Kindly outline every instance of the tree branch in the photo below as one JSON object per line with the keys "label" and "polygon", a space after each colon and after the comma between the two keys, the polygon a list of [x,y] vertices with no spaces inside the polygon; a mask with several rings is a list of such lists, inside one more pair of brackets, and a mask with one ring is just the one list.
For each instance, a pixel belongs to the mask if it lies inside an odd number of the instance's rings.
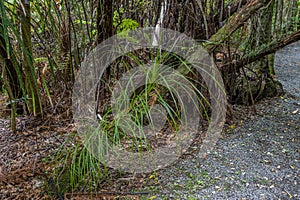
{"label": "tree branch", "polygon": [[228,19],[232,15],[237,12],[240,7],[245,5],[247,2],[247,0],[241,0],[237,1],[232,3],[233,2],[231,2],[226,5],[225,4],[224,10],[222,15],[221,16],[221,12],[218,12],[214,17],[214,21],[217,22],[222,22]]}
{"label": "tree branch", "polygon": [[270,54],[274,53],[278,50],[290,44],[299,40],[300,40],[300,29],[292,34],[278,41],[275,41],[263,49],[258,52],[257,52],[252,55],[250,55],[237,61],[232,61],[221,66],[221,68],[225,68],[230,66],[235,65],[236,69],[240,69],[242,67],[258,60],[259,59],[264,57]]}
{"label": "tree branch", "polygon": [[265,5],[272,0],[252,0],[237,12],[238,13],[231,18],[230,18],[228,22],[215,34],[210,38],[209,43],[210,43],[208,47],[209,52],[212,52],[216,45],[221,43],[224,41],[234,33],[238,28],[242,27],[247,20],[259,9]]}

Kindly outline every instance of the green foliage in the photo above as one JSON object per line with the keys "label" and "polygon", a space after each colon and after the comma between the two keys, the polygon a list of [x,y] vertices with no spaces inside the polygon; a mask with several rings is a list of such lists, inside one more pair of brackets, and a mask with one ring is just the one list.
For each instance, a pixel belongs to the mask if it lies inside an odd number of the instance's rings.
{"label": "green foliage", "polygon": [[[184,125],[188,111],[183,108],[185,101],[181,93],[183,90],[198,110],[194,111],[201,115],[200,111],[202,108],[208,120],[208,115],[205,105],[209,105],[209,102],[202,93],[196,84],[186,75],[194,72],[192,67],[185,61],[178,58],[170,56],[169,52],[163,52],[161,55],[153,53],[151,67],[143,63],[144,62],[138,55],[131,53],[125,56],[130,58],[133,63],[138,63],[140,71],[146,79],[144,81],[141,88],[135,88],[135,92],[129,96],[131,90],[136,80],[134,78],[134,72],[120,95],[113,98],[114,105],[118,106],[110,108],[104,113],[100,122],[101,130],[100,134],[104,134],[108,140],[102,138],[98,139],[100,143],[99,149],[105,151],[106,148],[116,144],[121,145],[129,151],[134,152],[153,151],[153,144],[148,141],[144,127],[147,126],[152,128],[156,125],[151,115],[152,112],[158,111],[162,119],[167,121],[160,130],[165,134],[171,134],[176,135],[180,127]],[[181,66],[177,72],[171,73],[169,65],[175,68]],[[91,138],[98,138],[100,133],[96,131],[92,134]],[[166,112],[164,113],[156,107],[159,106]],[[110,86],[109,90],[113,92],[114,86]],[[168,67],[164,66],[163,63],[168,63]],[[130,65],[123,68],[130,68]],[[122,65],[127,65],[123,61]],[[193,97],[197,97],[196,101]],[[181,82],[175,80],[181,80]]]}
{"label": "green foliage", "polygon": [[139,27],[138,21],[137,23],[135,20],[129,19],[123,19],[120,24],[117,28],[118,28],[118,33],[124,31],[133,30]]}
{"label": "green foliage", "polygon": [[127,32],[125,31],[133,30],[139,27],[139,26],[138,22],[132,19],[126,18],[123,19],[122,16],[126,12],[124,8],[120,8],[114,12],[113,20],[113,24],[116,29],[117,29],[117,33],[120,33],[124,31]]}
{"label": "green foliage", "polygon": [[62,193],[83,190],[93,191],[94,188],[100,187],[102,182],[107,178],[107,169],[91,154],[87,148],[83,146],[80,142],[76,141],[76,137],[80,137],[77,134],[69,136],[69,140],[64,143],[58,151],[56,151],[52,158],[48,163],[55,166],[54,171],[50,174],[53,178],[57,187],[59,192]]}

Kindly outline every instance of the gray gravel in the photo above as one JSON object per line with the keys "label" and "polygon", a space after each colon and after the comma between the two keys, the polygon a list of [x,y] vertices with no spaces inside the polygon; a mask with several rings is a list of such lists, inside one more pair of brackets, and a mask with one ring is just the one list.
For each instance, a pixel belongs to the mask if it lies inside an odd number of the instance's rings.
{"label": "gray gravel", "polygon": [[275,58],[275,68],[277,77],[283,85],[283,86],[287,93],[294,95],[299,98],[300,96],[300,41],[297,42],[292,44],[287,47],[284,48],[277,52]]}
{"label": "gray gravel", "polygon": [[246,114],[245,118],[233,127],[224,131],[224,138],[219,140],[214,151],[209,154],[205,160],[201,157],[189,154],[164,170],[159,171],[159,185],[155,192],[159,199],[238,199],[242,200],[257,199],[300,199],[300,189],[299,185],[300,177],[300,165],[299,161],[300,155],[300,66],[300,42],[287,47],[277,52],[275,60],[275,68],[277,77],[283,85],[286,92],[285,96],[263,101],[256,105],[257,111],[257,116],[252,113]]}

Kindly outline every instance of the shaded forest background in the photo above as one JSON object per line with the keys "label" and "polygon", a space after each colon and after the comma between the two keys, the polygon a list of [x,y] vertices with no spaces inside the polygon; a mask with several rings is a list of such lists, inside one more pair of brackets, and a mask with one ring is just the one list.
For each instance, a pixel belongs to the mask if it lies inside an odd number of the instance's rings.
{"label": "shaded forest background", "polygon": [[[115,34],[141,27],[161,27],[175,30],[184,33],[198,42],[210,53],[222,75],[228,99],[229,104],[237,104],[252,105],[264,98],[280,95],[284,92],[281,85],[276,79],[276,73],[274,69],[274,52],[300,39],[300,1],[296,0],[161,0],[154,1],[140,0],[120,0],[116,1],[98,0],[79,1],[71,0],[40,0],[36,1],[20,0],[6,0],[0,2],[0,67],[1,71],[0,82],[0,88],[2,93],[8,96],[7,107],[3,108],[2,114],[6,112],[10,115],[12,131],[17,132],[16,119],[17,115],[26,115],[40,120],[40,124],[68,119],[72,120],[72,91],[74,80],[74,74],[79,70],[81,63],[91,50],[103,41]],[[102,84],[99,85],[97,111],[103,115],[106,100],[110,90],[105,85],[123,74],[125,69],[116,64],[105,71]],[[134,63],[124,58],[125,61],[133,67]]]}
{"label": "shaded forest background", "polygon": [[[1,87],[8,95],[11,103],[13,119],[16,112],[14,106],[16,102],[24,102],[26,109],[17,107],[20,111],[27,110],[28,114],[41,115],[48,113],[61,113],[66,112],[70,116],[70,98],[74,74],[79,68],[81,63],[90,50],[103,41],[114,34],[140,27],[156,27],[157,25],[184,33],[198,41],[211,53],[222,73],[228,97],[229,103],[253,104],[261,98],[273,96],[282,93],[281,85],[274,78],[273,64],[275,51],[299,39],[299,1],[269,0],[197,0],[133,1],[100,1],[2,1],[1,6],[0,52],[1,60]],[[108,69],[106,78],[113,75]]]}

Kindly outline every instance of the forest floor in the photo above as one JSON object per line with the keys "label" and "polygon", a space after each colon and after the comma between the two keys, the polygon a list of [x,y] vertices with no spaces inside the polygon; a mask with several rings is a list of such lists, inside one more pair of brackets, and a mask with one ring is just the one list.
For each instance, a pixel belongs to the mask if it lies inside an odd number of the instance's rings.
{"label": "forest floor", "polygon": [[[223,136],[218,142],[214,150],[205,159],[197,154],[197,146],[188,154],[184,155],[174,163],[166,168],[150,174],[136,176],[136,178],[126,177],[115,177],[105,186],[108,191],[145,191],[149,193],[145,198],[160,199],[260,199],[300,199],[299,186],[300,174],[300,68],[300,41],[281,50],[276,53],[275,64],[276,76],[283,85],[286,94],[281,97],[263,100],[255,105],[256,114],[251,107],[235,106],[234,113],[239,116],[237,120],[224,129]],[[65,138],[66,133],[75,132],[75,127],[66,120],[56,120],[51,117],[47,120],[52,120],[51,127],[44,122],[33,128],[31,126],[33,120],[28,117],[18,117],[18,124],[19,134],[14,134],[8,129],[9,119],[0,118],[0,199],[51,199],[55,196],[49,196],[43,185],[43,180],[48,178],[44,171],[46,167],[43,162],[61,143]],[[0,96],[0,107],[4,100]]]}

